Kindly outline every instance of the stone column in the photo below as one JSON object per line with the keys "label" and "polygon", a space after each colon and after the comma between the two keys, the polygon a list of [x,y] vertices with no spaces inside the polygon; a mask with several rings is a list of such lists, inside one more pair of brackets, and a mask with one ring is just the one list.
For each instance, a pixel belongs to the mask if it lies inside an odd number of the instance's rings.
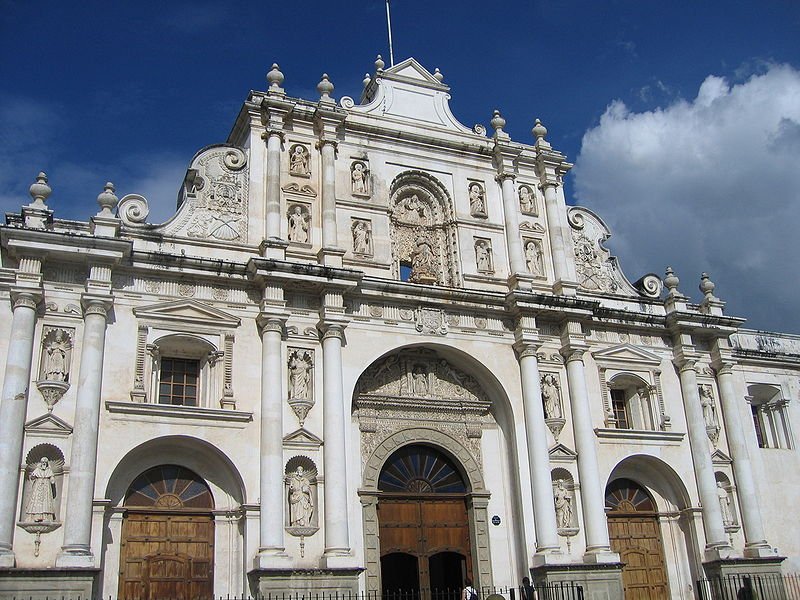
{"label": "stone column", "polygon": [[6,356],[6,366],[0,402],[0,493],[0,567],[14,567],[15,559],[12,547],[17,510],[18,493],[22,458],[23,441],[29,383],[31,379],[31,366],[37,303],[41,298],[40,294],[32,292],[12,293],[13,313],[9,343]]}
{"label": "stone column", "polygon": [[323,370],[323,426],[324,440],[323,453],[325,482],[324,487],[324,501],[325,553],[327,557],[339,555],[349,555],[350,551],[349,539],[346,460],[345,447],[345,404],[343,395],[342,372],[342,345],[344,333],[344,325],[339,323],[323,323],[321,324],[322,334]]}
{"label": "stone column", "polygon": [[69,486],[66,504],[63,547],[56,559],[56,567],[95,567],[91,546],[91,534],[101,400],[101,393],[107,313],[111,305],[110,299],[85,296],[83,300],[84,308],[84,326],[81,355],[70,463]]}
{"label": "stone column", "polygon": [[266,198],[266,236],[267,240],[280,238],[281,224],[282,217],[281,213],[280,192],[281,148],[283,133],[280,129],[271,128],[267,130]]}
{"label": "stone column", "polygon": [[511,273],[527,273],[527,268],[523,252],[519,228],[518,207],[518,201],[515,189],[515,175],[508,173],[498,175],[497,180],[501,183],[506,235],[506,241]]}
{"label": "stone column", "polygon": [[321,153],[322,175],[321,197],[322,201],[322,248],[338,248],[336,213],[335,170],[335,163],[336,141],[323,139],[318,143]]}
{"label": "stone column", "polygon": [[541,395],[541,384],[535,345],[526,345],[519,350],[519,360],[530,475],[535,524],[537,553],[552,553],[560,549],[557,533],[557,527],[547,441],[547,429]]}
{"label": "stone column", "polygon": [[755,484],[743,426],[741,420],[734,387],[732,367],[728,362],[718,366],[717,375],[722,411],[728,443],[730,449],[741,512],[742,523],[745,537],[745,557],[775,556],[766,540],[762,522],[758,494]]}
{"label": "stone column", "polygon": [[678,364],[681,389],[686,418],[694,472],[702,510],[702,517],[706,540],[706,552],[730,548],[724,527],[718,496],[707,432],[700,401],[694,361],[682,359]]}
{"label": "stone column", "polygon": [[255,559],[255,569],[283,566],[289,559],[284,547],[284,513],[286,502],[284,480],[283,449],[283,375],[285,368],[282,358],[282,339],[284,319],[274,315],[263,315],[259,322],[262,337],[260,447],[260,534],[259,551]]}
{"label": "stone column", "polygon": [[589,399],[585,378],[585,366],[583,360],[583,350],[573,350],[568,353],[566,362],[570,404],[577,455],[577,462],[580,484],[581,503],[586,544],[586,560],[590,562],[602,557],[604,554],[611,553],[604,504],[605,491],[600,479]]}
{"label": "stone column", "polygon": [[568,258],[561,215],[561,207],[556,190],[558,183],[548,181],[540,185],[544,195],[547,220],[547,227],[553,262],[554,278],[557,282],[563,280],[571,280]]}

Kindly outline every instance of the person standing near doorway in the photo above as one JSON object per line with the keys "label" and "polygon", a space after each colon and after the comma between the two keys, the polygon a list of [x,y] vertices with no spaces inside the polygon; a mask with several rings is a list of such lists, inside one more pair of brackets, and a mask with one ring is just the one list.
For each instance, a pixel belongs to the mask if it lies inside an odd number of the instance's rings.
{"label": "person standing near doorway", "polygon": [[471,579],[467,578],[465,581],[465,587],[464,587],[461,600],[478,600],[478,596],[477,592],[473,586]]}

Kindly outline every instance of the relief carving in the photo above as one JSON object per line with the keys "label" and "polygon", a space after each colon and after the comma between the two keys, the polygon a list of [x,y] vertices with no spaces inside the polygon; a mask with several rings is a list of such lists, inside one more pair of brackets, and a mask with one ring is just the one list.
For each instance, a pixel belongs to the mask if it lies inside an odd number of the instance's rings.
{"label": "relief carving", "polygon": [[289,206],[287,217],[288,221],[288,241],[305,244],[309,242],[309,236],[310,214],[308,207],[302,204],[293,204]]}
{"label": "relief carving", "polygon": [[39,379],[36,384],[47,406],[48,412],[52,412],[55,405],[63,396],[69,388],[71,357],[73,343],[74,329],[45,327],[43,331],[42,348]]}
{"label": "relief carving", "polygon": [[527,185],[521,185],[518,190],[520,206],[520,210],[523,214],[537,216],[537,208],[534,193],[531,187]]}
{"label": "relief carving", "polygon": [[707,434],[715,448],[719,440],[720,427],[717,415],[712,386],[709,384],[701,384],[697,386]]}
{"label": "relief carving", "polygon": [[354,253],[358,254],[371,256],[373,254],[371,224],[370,220],[354,219],[351,228],[353,239],[353,249]]}
{"label": "relief carving", "polygon": [[471,182],[468,187],[470,208],[470,215],[478,217],[486,217],[487,215],[485,196],[485,191],[482,185],[477,182]]}
{"label": "relief carving", "polygon": [[290,163],[289,170],[290,174],[300,176],[306,177],[310,176],[310,157],[309,150],[304,146],[300,144],[295,144],[290,149]]}
{"label": "relief carving", "polygon": [[481,238],[476,238],[474,246],[475,250],[477,271],[483,273],[493,273],[494,270],[493,265],[492,250],[490,240]]}
{"label": "relief carving", "polygon": [[369,196],[369,171],[365,162],[359,161],[354,161],[351,166],[351,185],[353,195],[364,196]]}
{"label": "relief carving", "polygon": [[416,313],[416,330],[421,333],[441,335],[446,335],[448,331],[448,327],[444,312],[444,310],[420,307]]}
{"label": "relief carving", "polygon": [[313,391],[313,377],[314,357],[313,350],[290,348],[288,363],[288,402],[299,420],[300,426],[303,427],[309,411],[315,403]]}
{"label": "relief carving", "polygon": [[64,456],[60,449],[50,444],[41,444],[31,449],[26,458],[26,484],[24,489],[23,514],[18,526],[35,536],[34,556],[38,556],[41,542],[41,535],[53,531],[61,526],[59,519],[59,506],[60,480],[63,474]]}

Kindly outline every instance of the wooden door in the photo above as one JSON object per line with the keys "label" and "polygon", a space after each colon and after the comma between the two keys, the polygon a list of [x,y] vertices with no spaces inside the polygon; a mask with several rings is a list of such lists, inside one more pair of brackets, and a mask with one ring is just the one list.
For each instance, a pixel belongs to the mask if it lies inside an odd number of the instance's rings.
{"label": "wooden door", "polygon": [[120,600],[159,600],[163,598],[178,600],[193,600],[211,598],[213,594],[213,554],[214,524],[211,514],[177,514],[150,512],[130,512],[125,515],[121,547],[119,595]]}

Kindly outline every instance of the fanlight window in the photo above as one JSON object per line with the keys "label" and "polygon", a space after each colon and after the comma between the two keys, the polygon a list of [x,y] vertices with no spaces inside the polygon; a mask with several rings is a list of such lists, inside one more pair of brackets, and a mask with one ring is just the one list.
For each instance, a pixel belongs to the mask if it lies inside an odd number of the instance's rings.
{"label": "fanlight window", "polygon": [[378,489],[385,492],[406,493],[418,494],[423,493],[466,493],[466,486],[463,479],[451,461],[441,453],[427,446],[412,445],[397,450],[389,458],[385,464],[379,478]]}
{"label": "fanlight window", "polygon": [[126,493],[124,506],[173,510],[186,509],[212,509],[214,505],[210,489],[203,479],[193,472],[185,468],[174,465],[163,465],[152,468],[138,476],[133,482]]}
{"label": "fanlight window", "polygon": [[633,481],[628,479],[618,479],[609,484],[606,490],[605,504],[606,510],[613,512],[629,513],[638,512],[656,512],[656,507],[650,495],[640,485]]}

